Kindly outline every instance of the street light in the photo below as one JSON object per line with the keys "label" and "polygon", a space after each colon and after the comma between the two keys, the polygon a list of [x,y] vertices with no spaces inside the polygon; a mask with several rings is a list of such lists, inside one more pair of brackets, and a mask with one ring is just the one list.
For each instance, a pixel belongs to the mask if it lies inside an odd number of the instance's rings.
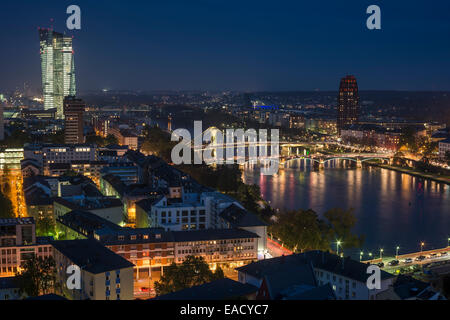
{"label": "street light", "polygon": [[384,250],[385,249],[380,249],[380,258],[382,261],[382,254]]}
{"label": "street light", "polygon": [[341,241],[338,240],[336,243],[337,250],[337,254],[339,257],[339,246],[341,245]]}
{"label": "street light", "polygon": [[396,259],[398,259],[398,252],[400,248],[398,245],[396,248]]}
{"label": "street light", "polygon": [[361,262],[363,254],[363,251],[361,251],[360,254],[360,262]]}
{"label": "street light", "polygon": [[420,252],[424,251],[423,250],[424,242],[421,242],[420,247],[421,245],[421,251]]}

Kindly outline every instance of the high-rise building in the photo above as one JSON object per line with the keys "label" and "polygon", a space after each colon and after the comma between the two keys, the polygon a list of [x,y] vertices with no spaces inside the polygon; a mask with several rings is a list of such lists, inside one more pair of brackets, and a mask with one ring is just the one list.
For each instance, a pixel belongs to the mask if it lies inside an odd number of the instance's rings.
{"label": "high-rise building", "polygon": [[83,135],[84,127],[84,122],[83,117],[85,109],[85,104],[83,100],[75,98],[74,96],[69,96],[64,99],[65,132],[65,144],[80,144],[84,143],[84,133]]}
{"label": "high-rise building", "polygon": [[39,28],[40,46],[40,51],[42,75],[42,82],[44,101],[44,109],[48,109],[57,108],[57,118],[63,118],[64,114],[63,107],[63,101],[66,96],[74,96],[76,92],[75,76],[74,57],[72,46],[72,37],[67,36],[49,29],[45,29]]}
{"label": "high-rise building", "polygon": [[341,131],[344,126],[354,124],[358,122],[359,112],[359,98],[358,87],[356,79],[353,75],[348,75],[341,79],[339,91],[338,102],[338,107],[337,126],[339,136]]}

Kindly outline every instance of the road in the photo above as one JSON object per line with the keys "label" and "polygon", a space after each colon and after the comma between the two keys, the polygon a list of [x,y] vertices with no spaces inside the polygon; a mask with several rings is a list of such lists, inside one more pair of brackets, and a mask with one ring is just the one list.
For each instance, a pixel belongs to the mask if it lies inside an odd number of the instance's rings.
{"label": "road", "polygon": [[[383,270],[393,273],[397,270],[404,268],[410,267],[416,265],[423,265],[436,262],[450,261],[450,247],[446,248],[417,252],[401,255],[398,256],[399,264],[395,266],[389,266],[388,263],[396,258],[395,257],[389,256],[383,257],[382,261],[384,264]],[[374,263],[378,263],[382,260],[378,259],[367,261],[362,261],[376,264]],[[412,262],[406,264],[404,260],[408,258],[412,259]],[[422,260],[415,260],[420,256],[424,256],[426,258]],[[437,257],[431,257],[431,254],[437,254]]]}
{"label": "road", "polygon": [[278,257],[284,255],[291,255],[293,252],[281,246],[281,245],[274,241],[269,238],[267,238],[267,247],[269,254],[273,257]]}

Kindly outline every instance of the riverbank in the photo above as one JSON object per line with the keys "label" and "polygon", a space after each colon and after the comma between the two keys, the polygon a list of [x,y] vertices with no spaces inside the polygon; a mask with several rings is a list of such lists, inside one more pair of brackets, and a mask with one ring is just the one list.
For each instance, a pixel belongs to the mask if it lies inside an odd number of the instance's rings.
{"label": "riverbank", "polygon": [[374,166],[407,174],[425,179],[431,180],[436,182],[448,184],[450,185],[450,176],[441,176],[434,174],[425,173],[413,169],[409,169],[390,165],[382,164],[374,162],[369,161],[365,163]]}

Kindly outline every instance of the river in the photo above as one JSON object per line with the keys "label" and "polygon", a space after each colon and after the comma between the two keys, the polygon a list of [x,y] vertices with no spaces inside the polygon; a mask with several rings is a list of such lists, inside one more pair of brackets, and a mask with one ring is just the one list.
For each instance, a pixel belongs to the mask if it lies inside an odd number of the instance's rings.
{"label": "river", "polygon": [[[394,255],[396,246],[400,246],[399,254],[420,250],[420,242],[424,242],[423,250],[446,247],[450,233],[450,185],[425,180],[390,170],[374,167],[355,168],[347,167],[339,161],[330,163],[324,170],[314,171],[311,167],[309,161],[297,159],[288,163],[290,167],[279,171],[277,175],[271,176],[261,175],[258,168],[245,168],[243,180],[247,183],[255,183],[260,186],[263,198],[269,201],[272,207],[282,209],[313,209],[321,216],[328,209],[338,207],[346,209],[353,208],[357,221],[354,232],[365,235],[365,242],[362,250],[366,253],[371,252],[378,257],[380,248],[384,249],[385,254]],[[351,250],[353,256],[356,250]]]}

